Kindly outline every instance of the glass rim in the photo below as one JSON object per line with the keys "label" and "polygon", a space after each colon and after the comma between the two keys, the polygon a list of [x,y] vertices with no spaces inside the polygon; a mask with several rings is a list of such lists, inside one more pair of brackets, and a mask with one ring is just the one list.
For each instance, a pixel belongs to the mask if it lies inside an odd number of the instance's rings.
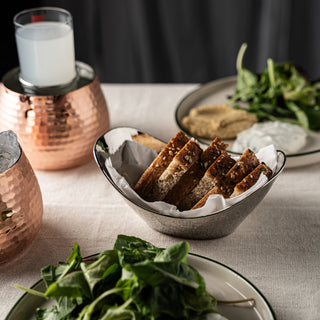
{"label": "glass rim", "polygon": [[42,7],[37,7],[24,10],[21,11],[15,14],[13,18],[13,22],[16,27],[22,27],[25,25],[18,22],[17,23],[17,19],[21,16],[26,14],[30,14],[32,12],[36,13],[37,12],[46,11],[57,12],[65,14],[67,18],[66,19],[65,23],[73,24],[71,23],[73,23],[72,19],[73,20],[72,14],[67,10],[62,8],[49,6],[46,6]]}

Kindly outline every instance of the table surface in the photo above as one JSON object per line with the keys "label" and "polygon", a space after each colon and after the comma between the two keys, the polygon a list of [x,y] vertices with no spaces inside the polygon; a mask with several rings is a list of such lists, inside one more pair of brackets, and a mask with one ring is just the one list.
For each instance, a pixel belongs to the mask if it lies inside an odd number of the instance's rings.
{"label": "table surface", "polygon": [[[212,240],[189,240],[191,252],[211,258],[229,266],[251,281],[264,295],[271,305],[278,320],[320,320],[320,202],[319,198],[320,182],[320,163],[311,166],[288,169],[283,171],[264,200],[230,236]],[[25,252],[8,263],[0,265],[0,320],[4,318],[23,293],[12,286],[16,283],[28,287],[32,286],[40,277],[40,268],[48,264],[54,264],[67,258],[74,243],[78,242],[84,256],[99,252],[112,246],[118,234],[126,234],[140,237],[160,247],[165,247],[183,239],[171,237],[153,230],[129,207],[107,181],[93,159],[83,166],[62,171],[35,171],[42,193],[44,205],[43,221],[39,234]],[[112,128],[119,126],[132,126],[167,141],[179,130],[175,122],[174,113],[175,107],[184,96],[196,88],[197,84],[176,84],[172,85],[160,84],[101,84],[108,103]]]}

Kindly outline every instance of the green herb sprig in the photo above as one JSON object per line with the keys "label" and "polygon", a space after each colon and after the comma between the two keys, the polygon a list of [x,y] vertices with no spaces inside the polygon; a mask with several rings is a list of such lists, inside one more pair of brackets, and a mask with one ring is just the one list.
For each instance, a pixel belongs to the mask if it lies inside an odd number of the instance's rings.
{"label": "green herb sprig", "polygon": [[268,120],[275,121],[282,121],[292,123],[314,131],[320,131],[320,83],[308,81],[297,69],[292,63],[275,64],[272,59],[267,59],[267,66],[266,70],[260,73],[254,73],[243,67],[243,58],[248,44],[243,44],[239,51],[236,64],[237,70],[237,81],[234,94],[228,101],[229,105],[235,108],[239,108],[244,109],[256,115],[259,121],[264,121]]}

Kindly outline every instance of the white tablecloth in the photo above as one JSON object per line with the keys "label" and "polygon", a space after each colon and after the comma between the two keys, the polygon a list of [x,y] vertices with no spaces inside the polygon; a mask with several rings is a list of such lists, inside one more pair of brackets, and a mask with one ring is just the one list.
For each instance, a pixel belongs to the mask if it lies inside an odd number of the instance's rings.
{"label": "white tablecloth", "polygon": [[[320,312],[320,163],[311,166],[284,170],[264,200],[233,234],[223,238],[212,240],[189,240],[191,252],[214,259],[234,269],[256,285],[268,300],[279,320],[320,320]],[[90,162],[80,167],[58,172],[36,172],[42,192],[44,204],[44,214],[42,227],[37,237],[24,253],[8,263],[0,265],[0,319],[4,319],[22,293],[12,286],[16,283],[30,288],[40,277],[40,268],[50,263],[54,264],[68,257],[74,242],[79,242],[84,257],[111,247],[119,233],[140,237],[160,247],[164,247],[181,240],[152,230],[123,200],[107,181],[92,158]],[[111,119],[111,127],[122,126],[132,126],[167,141],[179,130],[175,122],[174,109],[182,97],[198,86],[190,84],[186,85],[130,85],[104,84],[103,89],[108,102]]]}

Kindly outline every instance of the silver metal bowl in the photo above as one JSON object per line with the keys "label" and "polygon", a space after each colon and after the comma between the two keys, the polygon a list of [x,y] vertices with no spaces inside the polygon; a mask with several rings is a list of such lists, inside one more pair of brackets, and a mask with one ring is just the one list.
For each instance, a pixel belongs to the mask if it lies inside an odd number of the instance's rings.
{"label": "silver metal bowl", "polygon": [[119,148],[126,140],[130,140],[132,135],[143,134],[138,129],[127,127],[121,127],[112,129],[107,132],[96,141],[93,152],[96,161],[102,172],[114,188],[119,192],[130,207],[152,228],[162,233],[178,237],[190,239],[212,239],[226,236],[232,233],[241,223],[257,206],[263,199],[285,166],[286,160],[285,154],[281,151],[277,151],[277,165],[272,177],[267,183],[242,200],[228,208],[200,217],[178,217],[166,215],[144,206],[140,203],[126,195],[115,182],[106,166],[106,162],[113,152]]}

